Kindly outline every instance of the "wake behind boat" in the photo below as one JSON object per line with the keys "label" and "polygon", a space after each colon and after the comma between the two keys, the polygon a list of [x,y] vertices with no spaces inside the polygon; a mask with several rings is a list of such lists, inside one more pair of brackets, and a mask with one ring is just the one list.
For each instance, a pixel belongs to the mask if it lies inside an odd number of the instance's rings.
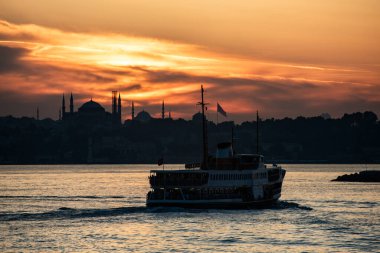
{"label": "wake behind boat", "polygon": [[[202,100],[199,104],[201,105],[203,119],[202,123],[203,139],[203,159],[202,164],[187,164],[185,169],[181,170],[154,170],[150,171],[149,181],[151,188],[147,195],[147,199],[146,203],[148,207],[161,206],[169,206],[195,208],[240,208],[261,207],[269,205],[278,200],[281,195],[282,184],[286,171],[279,166],[275,165],[269,167],[264,164],[264,156],[257,154],[236,154],[233,145],[233,136],[231,142],[226,142],[218,144],[215,157],[209,156],[208,152],[207,137],[206,119],[204,111],[205,107],[203,96],[204,91],[202,86],[201,91]],[[260,120],[257,113],[257,125]],[[257,135],[257,148],[258,146],[258,133]]]}

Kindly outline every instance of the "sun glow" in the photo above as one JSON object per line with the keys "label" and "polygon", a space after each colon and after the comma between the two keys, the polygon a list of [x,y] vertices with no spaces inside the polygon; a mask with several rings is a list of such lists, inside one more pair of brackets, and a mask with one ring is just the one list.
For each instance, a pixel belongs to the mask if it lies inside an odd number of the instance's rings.
{"label": "sun glow", "polygon": [[[204,83],[210,92],[207,94],[209,102],[224,101],[226,110],[248,115],[253,114],[256,109],[264,110],[268,116],[283,112],[283,108],[288,107],[297,101],[301,104],[306,102],[309,106],[318,105],[308,110],[319,112],[328,104],[332,102],[338,106],[354,94],[358,97],[364,97],[370,103],[380,100],[379,75],[375,67],[365,68],[358,66],[318,65],[308,63],[302,64],[290,62],[266,60],[214,51],[198,45],[127,35],[104,33],[76,33],[34,25],[17,25],[4,21],[0,21],[0,45],[10,57],[10,63],[1,76],[2,83],[18,84],[0,87],[1,92],[38,96],[38,94],[55,95],[70,92],[80,96],[77,101],[86,101],[89,97],[93,97],[109,106],[110,90],[120,90],[127,105],[132,99],[144,108],[156,108],[154,113],[159,110],[159,105],[163,99],[177,109],[182,107],[183,112],[171,111],[175,114],[190,117],[185,111],[194,111],[192,104],[197,101],[199,85]],[[128,118],[128,113],[125,109],[123,117]]]}

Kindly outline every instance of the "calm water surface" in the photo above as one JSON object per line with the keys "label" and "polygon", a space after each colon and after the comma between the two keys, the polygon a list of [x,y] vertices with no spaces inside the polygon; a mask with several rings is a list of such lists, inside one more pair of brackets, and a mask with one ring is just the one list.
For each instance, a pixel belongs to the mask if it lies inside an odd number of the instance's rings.
{"label": "calm water surface", "polygon": [[[162,208],[146,209],[145,204],[145,196],[149,188],[147,177],[150,169],[157,169],[156,165],[47,165],[43,166],[0,166],[0,252],[81,252],[85,251],[108,252],[114,251],[153,252],[380,252],[380,183],[357,183],[329,182],[340,174],[365,170],[365,165],[283,165],[287,169],[281,201],[272,208],[257,210],[197,210],[173,208]],[[380,165],[369,165],[368,169],[380,169]],[[165,167],[179,168],[181,166],[173,165]]]}

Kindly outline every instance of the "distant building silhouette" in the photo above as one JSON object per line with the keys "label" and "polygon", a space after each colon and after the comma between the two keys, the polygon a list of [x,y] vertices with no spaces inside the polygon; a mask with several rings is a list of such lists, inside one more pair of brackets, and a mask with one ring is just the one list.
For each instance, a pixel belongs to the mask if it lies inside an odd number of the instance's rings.
{"label": "distant building silhouette", "polygon": [[74,112],[73,98],[73,94],[71,92],[70,101],[70,114],[72,115]]}
{"label": "distant building silhouette", "polygon": [[320,116],[325,119],[331,119],[331,115],[327,113],[322,113]]}
{"label": "distant building silhouette", "polygon": [[165,119],[165,108],[164,99],[162,102],[162,109],[161,118],[164,119]]}
{"label": "distant building silhouette", "polygon": [[60,120],[67,122],[73,123],[94,124],[107,124],[111,123],[118,126],[122,124],[122,116],[121,94],[119,93],[118,101],[117,99],[116,101],[117,91],[112,91],[112,113],[107,112],[104,107],[95,101],[91,98],[90,100],[79,107],[77,112],[74,111],[74,97],[71,92],[70,99],[70,111],[66,113],[65,98],[64,93],[62,99],[62,104],[61,108],[59,112],[59,116]]}
{"label": "distant building silhouette", "polygon": [[119,125],[122,124],[121,119],[121,97],[119,92],[119,95],[118,100],[116,99],[118,91],[112,91],[112,111],[113,121],[115,125]]}
{"label": "distant building silhouette", "polygon": [[135,116],[134,101],[132,101],[131,115],[131,119],[134,120]]}
{"label": "distant building silhouette", "polygon": [[118,103],[118,109],[117,113],[118,119],[118,124],[122,124],[122,117],[121,106],[122,108],[121,101],[121,96],[119,92]]}
{"label": "distant building silhouette", "polygon": [[144,110],[140,112],[139,112],[135,118],[134,119],[134,120],[142,122],[150,122],[148,121],[152,120],[152,118],[150,114]]}
{"label": "distant building silhouette", "polygon": [[63,93],[62,102],[62,120],[66,119],[65,118],[66,112],[65,101],[65,97]]}
{"label": "distant building silhouette", "polygon": [[192,121],[199,122],[201,122],[203,120],[203,116],[202,113],[198,112],[199,113],[195,113],[192,117]]}

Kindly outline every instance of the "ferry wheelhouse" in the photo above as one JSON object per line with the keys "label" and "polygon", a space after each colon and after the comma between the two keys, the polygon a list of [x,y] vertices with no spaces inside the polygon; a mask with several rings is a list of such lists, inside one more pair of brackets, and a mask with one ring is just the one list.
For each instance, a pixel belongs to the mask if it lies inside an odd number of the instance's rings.
{"label": "ferry wheelhouse", "polygon": [[202,164],[187,164],[185,169],[179,170],[154,170],[150,171],[149,181],[151,188],[147,195],[147,207],[162,206],[170,206],[194,208],[241,208],[260,207],[269,205],[276,201],[280,198],[283,180],[285,176],[286,171],[277,165],[268,166],[264,164],[264,156],[257,154],[235,154],[233,146],[233,141],[218,144],[215,157],[208,156],[206,122],[204,114],[203,87],[202,88],[202,102],[198,103],[202,106],[203,124],[203,160]]}

